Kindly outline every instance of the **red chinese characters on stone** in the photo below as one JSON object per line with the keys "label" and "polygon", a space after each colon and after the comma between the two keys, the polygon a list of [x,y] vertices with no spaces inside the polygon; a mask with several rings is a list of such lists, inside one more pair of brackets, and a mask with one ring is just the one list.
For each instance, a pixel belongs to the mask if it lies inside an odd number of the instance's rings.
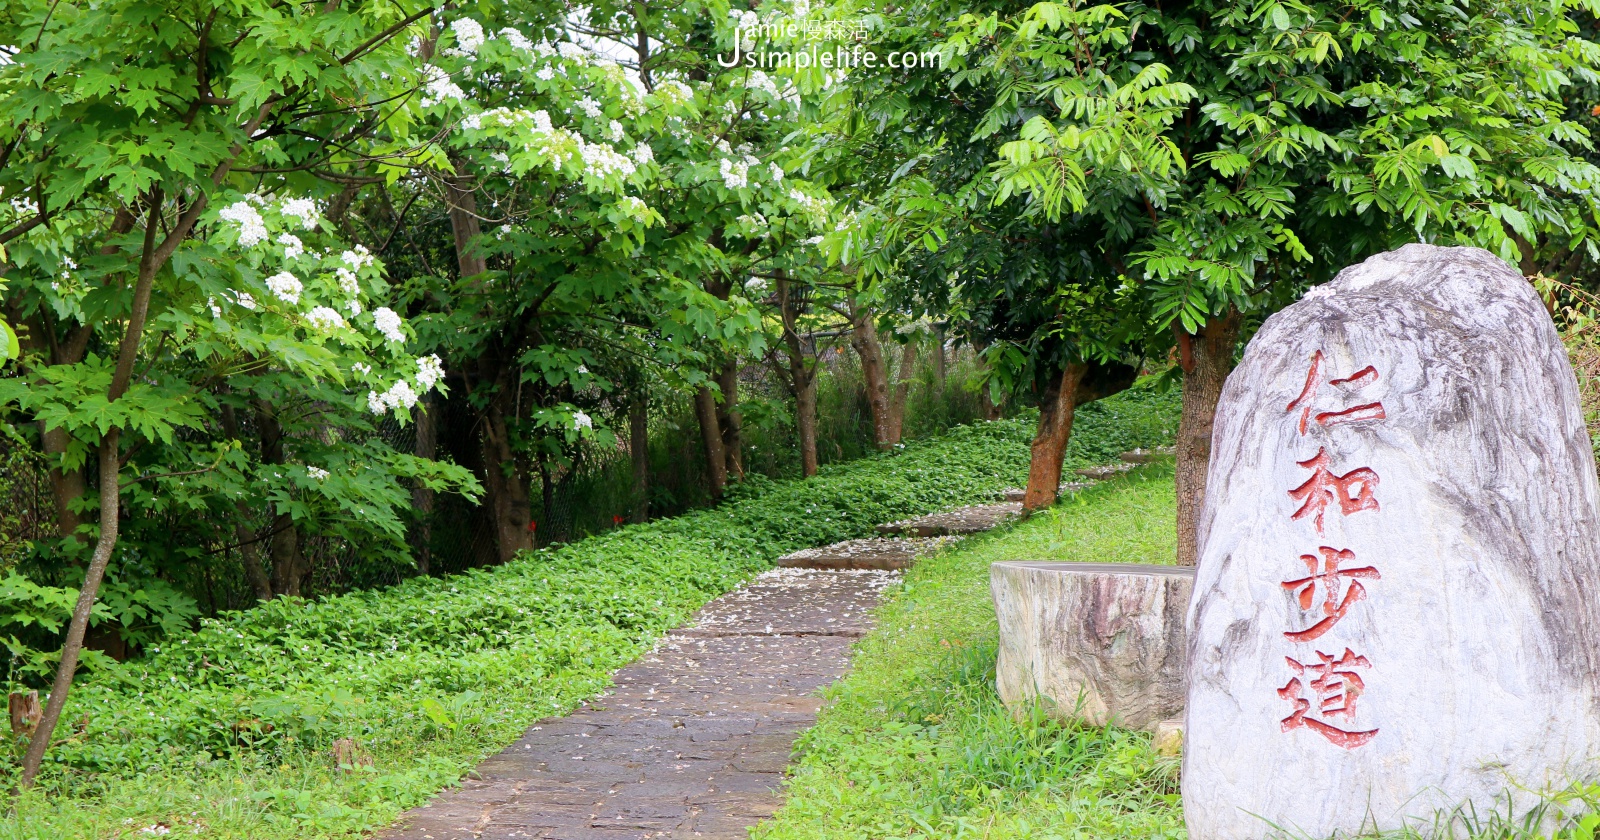
{"label": "red chinese characters on stone", "polygon": [[[1296,675],[1277,693],[1281,698],[1294,704],[1294,711],[1281,721],[1282,731],[1288,732],[1301,728],[1308,728],[1323,736],[1330,742],[1346,749],[1353,749],[1370,742],[1380,730],[1353,731],[1336,727],[1325,719],[1340,718],[1347,723],[1354,721],[1358,700],[1366,686],[1355,669],[1368,669],[1372,665],[1367,659],[1346,648],[1338,659],[1322,651],[1315,652],[1320,662],[1302,663],[1291,657],[1285,659]],[[1312,696],[1307,698],[1307,688]]]}
{"label": "red chinese characters on stone", "polygon": [[1302,504],[1290,517],[1299,520],[1310,516],[1319,535],[1323,533],[1324,514],[1329,504],[1336,502],[1340,513],[1347,515],[1366,510],[1379,511],[1379,504],[1374,494],[1379,481],[1377,473],[1368,468],[1358,468],[1342,475],[1336,475],[1327,468],[1330,460],[1324,448],[1319,448],[1318,454],[1305,461],[1297,462],[1298,466],[1313,470],[1313,475],[1305,482],[1288,493],[1292,499]]}
{"label": "red chinese characters on stone", "polygon": [[[1314,422],[1324,427],[1367,420],[1377,420],[1386,418],[1382,402],[1366,403],[1336,411],[1324,411],[1313,414],[1312,404],[1323,382],[1318,378],[1324,355],[1320,350],[1314,352],[1304,386],[1299,395],[1287,405],[1286,412],[1293,412],[1298,408],[1301,412],[1297,430],[1302,436],[1307,432],[1309,422]],[[1327,384],[1342,389],[1356,390],[1377,381],[1379,377],[1375,367],[1368,365],[1349,377],[1330,379]]]}
{"label": "red chinese characters on stone", "polygon": [[1318,589],[1322,591],[1322,618],[1305,630],[1284,632],[1285,636],[1294,642],[1309,642],[1320,638],[1346,615],[1353,604],[1365,599],[1366,591],[1358,579],[1381,580],[1380,574],[1375,567],[1343,568],[1345,564],[1354,562],[1355,554],[1347,549],[1336,549],[1324,546],[1319,548],[1320,557],[1307,554],[1300,557],[1307,567],[1308,576],[1281,582],[1282,586],[1292,592],[1302,610],[1312,610]]}

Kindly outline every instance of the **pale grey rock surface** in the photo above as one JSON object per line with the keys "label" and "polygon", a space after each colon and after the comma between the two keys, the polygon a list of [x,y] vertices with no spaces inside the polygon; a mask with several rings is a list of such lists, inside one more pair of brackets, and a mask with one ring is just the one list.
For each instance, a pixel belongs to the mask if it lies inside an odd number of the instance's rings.
{"label": "pale grey rock surface", "polygon": [[996,669],[998,692],[1009,709],[1018,710],[1042,699],[1059,720],[1081,719],[1093,725],[1113,724],[1152,731],[1160,722],[1181,715],[1184,701],[1185,614],[1193,582],[1193,569],[1127,564],[1007,561],[991,564],[991,587],[999,624],[1000,647]]}
{"label": "pale grey rock surface", "polygon": [[1373,825],[1386,830],[1469,801],[1486,814],[1508,793],[1524,808],[1535,790],[1596,774],[1600,743],[1600,494],[1573,373],[1544,307],[1526,280],[1484,250],[1411,245],[1355,265],[1267,321],[1226,383],[1218,413],[1200,534],[1199,570],[1189,614],[1188,694],[1182,787],[1190,840],[1240,840],[1290,834],[1320,838]]}

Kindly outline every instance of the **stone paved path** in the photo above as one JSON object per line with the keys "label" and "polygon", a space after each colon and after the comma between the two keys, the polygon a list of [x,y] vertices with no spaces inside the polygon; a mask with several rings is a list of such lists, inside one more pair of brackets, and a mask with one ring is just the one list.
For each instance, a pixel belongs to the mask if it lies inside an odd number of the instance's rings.
{"label": "stone paved path", "polygon": [[653,651],[617,673],[614,689],[568,716],[534,725],[520,740],[478,767],[475,778],[408,813],[397,827],[379,836],[393,840],[523,840],[633,840],[637,838],[703,838],[707,840],[745,840],[748,828],[777,809],[794,738],[813,723],[821,703],[815,692],[846,672],[850,645],[871,628],[871,611],[884,588],[899,577],[892,571],[778,568],[761,575],[748,586],[710,602],[689,626],[669,634]]}

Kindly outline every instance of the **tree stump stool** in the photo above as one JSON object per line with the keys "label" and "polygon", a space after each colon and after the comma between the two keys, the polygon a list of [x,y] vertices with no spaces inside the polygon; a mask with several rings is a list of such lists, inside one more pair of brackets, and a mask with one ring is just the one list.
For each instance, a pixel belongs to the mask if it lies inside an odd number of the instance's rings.
{"label": "tree stump stool", "polygon": [[996,683],[1002,701],[1013,711],[1043,699],[1057,719],[1152,730],[1163,721],[1182,717],[1185,699],[1186,613],[1195,578],[1193,568],[1128,564],[1008,561],[991,565],[991,587],[999,623],[1000,643]]}

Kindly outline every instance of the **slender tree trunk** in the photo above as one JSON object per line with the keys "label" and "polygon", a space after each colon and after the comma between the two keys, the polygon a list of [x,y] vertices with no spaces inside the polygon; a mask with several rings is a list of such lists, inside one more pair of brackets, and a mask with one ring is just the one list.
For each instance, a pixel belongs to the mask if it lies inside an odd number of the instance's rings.
{"label": "slender tree trunk", "polygon": [[[69,626],[46,707],[26,750],[19,785],[24,789],[32,787],[70,691],[97,594],[118,539],[120,522],[120,427],[111,426],[98,444],[98,477],[100,496],[99,532]],[[129,387],[145,327],[155,274],[188,235],[205,204],[204,196],[185,212],[158,248],[157,239],[163,195],[158,187],[150,196],[142,248],[129,316],[118,350],[117,363],[105,397],[110,404],[123,397]],[[227,165],[219,166],[213,180],[219,181],[227,172]]]}
{"label": "slender tree trunk", "polygon": [[[248,525],[252,513],[244,502],[240,501],[235,506],[234,535],[239,544],[241,566],[248,585],[258,602],[273,599],[271,581],[261,560],[260,549],[261,535],[254,533]],[[232,440],[239,441],[240,437],[236,414],[232,406],[225,403],[220,411],[224,433]],[[224,384],[223,391],[228,390]]]}
{"label": "slender tree trunk", "polygon": [[[463,279],[486,271],[486,260],[470,243],[481,234],[481,226],[476,207],[475,195],[467,178],[448,174],[443,179],[449,204],[449,214],[460,275]],[[463,167],[463,162],[456,158],[453,162],[459,172]]]}
{"label": "slender tree trunk", "polygon": [[650,464],[648,438],[648,393],[642,389],[634,395],[629,407],[630,435],[629,443],[632,466],[633,488],[630,521],[636,523],[648,522],[649,515],[649,498]]}
{"label": "slender tree trunk", "polygon": [[785,273],[778,271],[776,288],[779,299],[785,351],[788,361],[789,381],[796,404],[796,425],[799,438],[803,477],[815,476],[818,470],[817,427],[816,363],[813,359],[809,364],[804,344],[798,332],[798,319],[801,313],[802,301]]}
{"label": "slender tree trunk", "polygon": [[703,385],[697,388],[694,396],[696,413],[701,429],[707,465],[708,488],[712,497],[717,500],[722,497],[726,483],[726,456],[723,449],[723,438],[719,428],[715,395],[708,386]]}
{"label": "slender tree trunk", "polygon": [[510,561],[519,551],[530,550],[534,547],[534,527],[528,483],[511,443],[506,408],[507,400],[502,391],[492,398],[483,418],[482,439],[484,460],[485,490],[489,503],[496,543],[497,560],[502,563]]}
{"label": "slender tree trunk", "polygon": [[1181,415],[1176,444],[1177,541],[1179,565],[1192,566],[1197,564],[1197,523],[1204,501],[1215,413],[1225,379],[1231,370],[1242,319],[1237,309],[1231,307],[1224,315],[1208,319],[1198,335],[1192,337],[1177,326],[1181,365],[1184,372]]}
{"label": "slender tree trunk", "polygon": [[80,503],[87,491],[87,483],[83,469],[63,470],[56,465],[61,454],[65,452],[71,440],[66,431],[59,427],[46,430],[41,421],[41,440],[44,451],[52,465],[49,470],[48,476],[55,509],[58,534],[63,539],[76,537],[82,539],[76,532],[83,523],[82,514],[73,508],[75,503]]}
{"label": "slender tree trunk", "polygon": [[[419,482],[412,490],[412,500],[417,522],[417,534],[416,557],[419,574],[425,576],[431,574],[431,529],[436,501],[436,493]],[[430,394],[422,398],[416,418],[414,452],[417,457],[434,460],[437,449],[437,430],[442,408],[439,400]]]}
{"label": "slender tree trunk", "polygon": [[890,411],[890,435],[891,443],[899,443],[904,437],[904,421],[917,355],[916,343],[912,341],[903,346],[901,360],[896,374],[897,382],[891,394]]}
{"label": "slender tree trunk", "polygon": [[[536,466],[540,481],[541,516],[540,521],[544,523],[546,529],[543,538],[543,544],[548,544],[561,540],[563,535],[556,525],[555,508],[555,485],[551,476],[549,460],[542,451],[538,457]],[[539,534],[535,531],[535,545],[540,544]]]}
{"label": "slender tree trunk", "polygon": [[[309,570],[300,548],[298,529],[289,513],[277,513],[272,516],[272,534],[268,541],[268,560],[270,567],[272,591],[279,596],[300,596],[303,580]],[[283,432],[272,405],[263,400],[256,403],[256,417],[260,439],[262,464],[279,465],[286,463]]]}
{"label": "slender tree trunk", "polygon": [[[992,398],[991,383],[986,382],[979,388],[980,406],[984,419],[991,422],[1001,419],[1000,407]],[[987,368],[983,353],[985,346],[976,346],[974,350],[974,360],[977,367],[981,370]]]}
{"label": "slender tree trunk", "polygon": [[1031,445],[1030,470],[1023,503],[1024,509],[1030,511],[1050,506],[1055,502],[1059,487],[1064,456],[1069,442],[1075,413],[1077,390],[1089,367],[1081,362],[1067,365],[1058,377],[1053,377],[1041,398],[1039,419],[1036,434]]}
{"label": "slender tree trunk", "polygon": [[860,359],[873,426],[875,446],[880,450],[890,450],[895,442],[891,433],[890,401],[888,383],[880,343],[878,339],[875,319],[870,312],[857,305],[855,298],[851,297],[848,302],[851,325],[851,343]]}
{"label": "slender tree trunk", "polygon": [[1059,487],[1064,457],[1069,445],[1076,408],[1091,401],[1103,398],[1127,389],[1137,379],[1138,369],[1130,365],[1092,362],[1069,364],[1060,376],[1042,397],[1038,430],[1032,444],[1029,481],[1023,504],[1025,509],[1030,511],[1054,504]]}
{"label": "slender tree trunk", "polygon": [[744,476],[742,422],[738,406],[738,364],[736,360],[725,364],[718,374],[718,380],[722,401],[718,408],[718,422],[728,474],[736,480],[742,480]]}
{"label": "slender tree trunk", "polygon": [[934,393],[942,398],[945,390],[947,376],[946,335],[944,327],[935,325],[933,332],[934,347],[933,357]]}

